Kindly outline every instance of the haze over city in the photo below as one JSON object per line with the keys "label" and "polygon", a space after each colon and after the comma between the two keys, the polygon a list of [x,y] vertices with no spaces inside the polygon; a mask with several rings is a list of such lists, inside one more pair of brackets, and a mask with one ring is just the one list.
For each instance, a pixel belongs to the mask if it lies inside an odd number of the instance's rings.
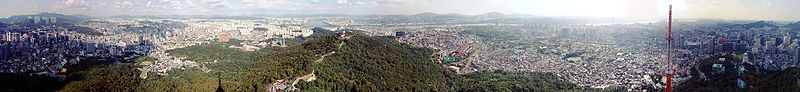
{"label": "haze over city", "polygon": [[673,92],[800,92],[800,11],[800,0],[5,0],[0,3],[0,92],[211,92],[424,92]]}
{"label": "haze over city", "polygon": [[399,14],[403,15],[427,12],[440,13],[452,13],[472,15],[490,12],[498,12],[510,14],[528,14],[540,16],[560,17],[565,16],[619,17],[652,18],[662,18],[666,16],[667,4],[674,3],[675,17],[687,19],[698,18],[750,20],[772,20],[787,21],[800,19],[800,12],[796,11],[800,6],[794,5],[800,2],[796,0],[6,0],[0,10],[0,17],[23,14],[33,14],[41,12],[48,12],[97,16],[130,15],[224,15],[228,16],[251,15],[313,14],[343,14],[364,15],[387,14]]}

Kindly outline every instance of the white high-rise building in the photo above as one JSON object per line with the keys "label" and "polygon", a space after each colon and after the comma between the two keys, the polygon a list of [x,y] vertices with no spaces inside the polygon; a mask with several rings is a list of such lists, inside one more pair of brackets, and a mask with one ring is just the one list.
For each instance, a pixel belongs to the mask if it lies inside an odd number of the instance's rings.
{"label": "white high-rise building", "polygon": [[4,38],[6,38],[3,40],[10,41],[11,41],[11,36],[10,32],[6,32],[8,33],[4,34]]}
{"label": "white high-rise building", "polygon": [[41,20],[41,17],[39,16],[35,16],[33,17],[34,23],[34,24],[38,24]]}
{"label": "white high-rise building", "polygon": [[49,21],[51,21],[49,22],[54,24],[57,23],[57,17],[51,17]]}
{"label": "white high-rise building", "polygon": [[783,36],[782,42],[780,46],[780,47],[782,50],[786,50],[786,49],[790,44],[791,42],[789,37],[787,36]]}
{"label": "white high-rise building", "polygon": [[742,61],[745,63],[752,63],[749,61],[749,57],[748,53],[745,53],[744,52]]}
{"label": "white high-rise building", "polygon": [[19,37],[19,33],[11,33],[10,38],[11,36],[11,41],[17,41],[17,39],[21,38]]}

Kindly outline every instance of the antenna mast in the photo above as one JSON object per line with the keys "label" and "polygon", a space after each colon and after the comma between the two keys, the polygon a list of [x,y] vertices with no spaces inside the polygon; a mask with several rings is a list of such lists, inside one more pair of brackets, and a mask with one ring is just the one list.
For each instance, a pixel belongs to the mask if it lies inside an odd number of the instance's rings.
{"label": "antenna mast", "polygon": [[672,79],[674,71],[673,71],[672,67],[671,54],[672,50],[671,47],[673,39],[672,38],[672,1],[670,1],[669,9],[668,24],[668,30],[666,39],[668,42],[667,47],[668,47],[666,60],[667,64],[667,72],[665,76],[666,76],[666,87],[665,91],[668,92],[672,92]]}

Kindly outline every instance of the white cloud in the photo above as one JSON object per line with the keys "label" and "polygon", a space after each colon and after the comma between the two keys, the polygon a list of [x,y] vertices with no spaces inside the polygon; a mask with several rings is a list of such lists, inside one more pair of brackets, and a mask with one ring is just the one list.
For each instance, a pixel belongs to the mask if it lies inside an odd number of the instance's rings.
{"label": "white cloud", "polygon": [[349,2],[346,0],[337,0],[336,3],[339,4],[347,4]]}
{"label": "white cloud", "polygon": [[151,7],[151,5],[152,1],[148,1],[146,4],[146,7]]}
{"label": "white cloud", "polygon": [[64,3],[67,4],[71,4],[77,0],[65,0]]}

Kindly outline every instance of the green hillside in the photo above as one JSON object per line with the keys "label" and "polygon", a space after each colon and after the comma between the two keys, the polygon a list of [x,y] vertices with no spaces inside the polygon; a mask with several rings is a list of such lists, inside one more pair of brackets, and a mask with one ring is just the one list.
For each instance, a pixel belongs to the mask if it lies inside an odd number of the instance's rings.
{"label": "green hillside", "polygon": [[[254,91],[267,91],[274,80],[287,80],[286,84],[290,85],[297,81],[296,88],[301,91],[459,91],[599,91],[599,90],[582,88],[561,79],[551,73],[519,72],[509,72],[497,71],[491,72],[479,71],[471,74],[459,75],[445,71],[438,63],[430,62],[431,49],[418,47],[402,44],[390,38],[372,37],[357,35],[341,38],[336,33],[315,38],[306,42],[288,47],[269,47],[256,51],[250,52],[227,48],[227,43],[212,43],[188,47],[171,51],[174,55],[181,56],[199,63],[211,63],[206,65],[210,71],[206,72],[196,69],[172,69],[168,75],[160,75],[152,74],[146,79],[136,78],[135,65],[129,64],[115,64],[102,66],[77,73],[69,77],[79,77],[83,80],[70,81],[61,91],[143,91],[147,92],[170,91],[197,91],[202,92],[215,90],[219,86],[229,92]],[[219,61],[214,63],[214,59]]]}
{"label": "green hillside", "polygon": [[[308,42],[305,47],[312,49],[316,52],[336,52],[318,63],[314,68],[319,80],[301,84],[300,88],[308,88],[307,90],[346,91],[449,91],[443,69],[435,63],[430,61],[428,56],[432,53],[431,49],[411,47],[407,45],[402,45],[398,42],[391,39],[371,37],[357,35],[346,39],[339,39],[331,36],[325,37],[319,40]],[[339,42],[343,45],[340,48],[335,44],[331,44],[328,42]],[[327,48],[337,48],[339,49],[325,49]]]}

